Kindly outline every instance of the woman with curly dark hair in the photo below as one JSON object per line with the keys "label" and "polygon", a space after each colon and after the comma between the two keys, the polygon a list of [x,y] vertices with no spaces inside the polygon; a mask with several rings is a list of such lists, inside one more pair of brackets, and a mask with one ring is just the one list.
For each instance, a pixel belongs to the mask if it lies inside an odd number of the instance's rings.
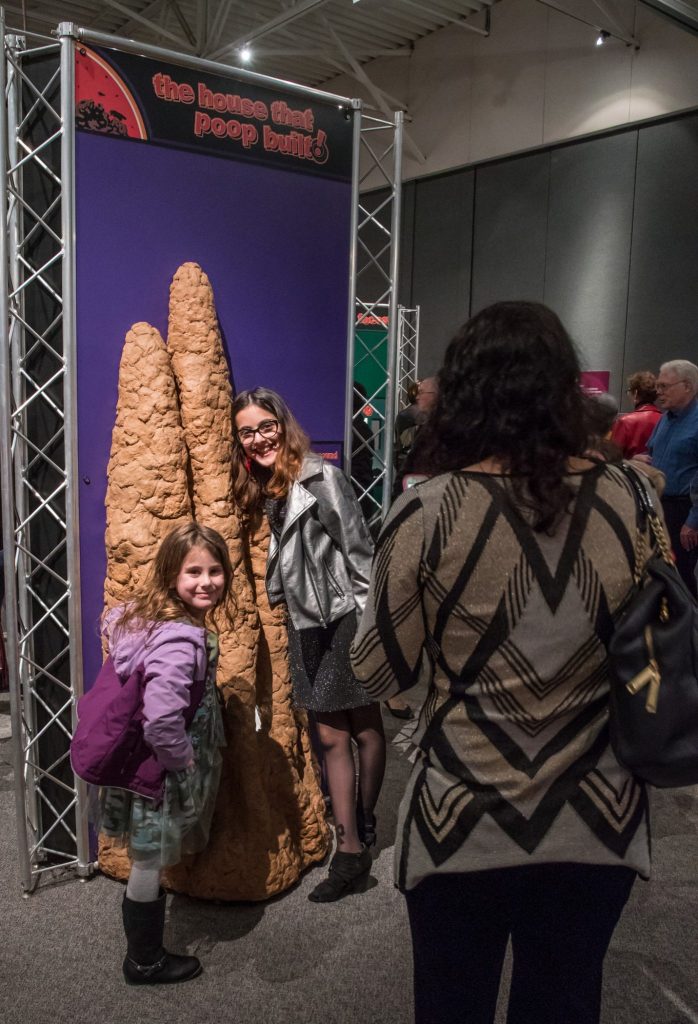
{"label": "woman with curly dark hair", "polygon": [[366,608],[352,650],[353,669],[373,699],[383,699],[412,685],[427,672],[431,682],[415,736],[418,757],[400,809],[396,849],[396,883],[406,897],[413,937],[416,1024],[490,1024],[494,1019],[502,966],[509,938],[514,960],[507,1024],[593,1024],[599,1020],[603,958],[637,873],[650,872],[645,788],[618,763],[610,746],[608,730],[609,677],[605,647],[617,616],[633,590],[635,500],[621,468],[586,455],[589,434],[575,349],[557,316],[544,306],[525,301],[494,304],[473,317],[450,343],[439,378],[439,398],[421,439],[416,466],[431,477],[397,499],[379,537]]}

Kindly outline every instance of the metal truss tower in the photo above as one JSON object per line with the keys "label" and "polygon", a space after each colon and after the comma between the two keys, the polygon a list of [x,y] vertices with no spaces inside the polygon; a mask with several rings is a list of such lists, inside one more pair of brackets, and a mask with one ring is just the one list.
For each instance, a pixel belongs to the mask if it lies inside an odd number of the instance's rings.
{"label": "metal truss tower", "polygon": [[[91,872],[85,786],[73,776],[68,753],[82,684],[76,402],[74,88],[74,43],[89,34],[69,24],[60,25],[55,37],[8,34],[0,17],[0,75],[4,101],[0,109],[0,344],[0,495],[5,566],[5,622],[12,719],[20,877],[24,894],[30,893],[46,873],[66,868],[86,878]],[[374,458],[381,467],[376,479],[361,495],[376,525],[389,506],[392,471],[393,425],[397,400],[397,279],[401,165],[402,113],[392,121],[363,116],[360,101],[353,101],[355,119],[347,396],[346,455],[365,443],[352,418],[355,328],[364,316],[387,316],[388,374],[369,400],[385,403]],[[389,195],[378,212],[360,202],[360,183],[374,173],[389,184]],[[149,47],[143,49],[213,71],[230,69]],[[96,43],[132,49],[137,44],[91,33]],[[362,290],[364,269],[378,270],[381,286]],[[390,229],[382,227],[388,210]]]}
{"label": "metal truss tower", "polygon": [[[393,120],[364,116],[357,120],[354,154],[361,171],[354,175],[359,187],[368,180],[381,188],[379,205],[370,204],[359,194],[355,203],[355,293],[350,304],[350,320],[355,325],[349,345],[348,374],[364,360],[375,363],[380,372],[380,384],[366,397],[350,378],[347,390],[348,424],[345,442],[347,465],[370,527],[375,533],[390,506],[393,475],[394,422],[397,411],[398,302],[397,297],[401,200],[403,113],[398,110]],[[357,453],[368,448],[375,468],[372,480],[357,479],[354,465]],[[361,420],[366,402],[376,410],[379,426],[372,439],[368,439]],[[367,324],[378,325],[368,341],[360,329]]]}
{"label": "metal truss tower", "polygon": [[75,465],[77,444],[74,409],[74,260],[72,40],[59,32],[59,38],[7,36],[3,23],[1,76],[5,101],[0,114],[0,216],[3,332],[0,356],[3,545],[5,556],[7,656],[10,677],[17,819],[22,888],[30,893],[44,872],[75,867],[81,875],[89,873],[89,843],[82,809],[84,792],[74,778],[69,761],[69,743],[73,727],[75,684],[81,680],[78,558]]}
{"label": "metal truss tower", "polygon": [[419,334],[420,307],[408,308],[402,305],[398,306],[398,346],[397,379],[397,395],[398,409],[403,408],[409,404],[408,390],[411,385],[417,382],[418,376]]}

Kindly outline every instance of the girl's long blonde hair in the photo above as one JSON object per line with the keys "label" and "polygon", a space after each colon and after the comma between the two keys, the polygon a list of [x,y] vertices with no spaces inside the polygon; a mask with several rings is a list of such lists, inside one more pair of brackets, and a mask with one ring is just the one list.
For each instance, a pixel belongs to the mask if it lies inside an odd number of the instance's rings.
{"label": "girl's long blonde hair", "polygon": [[222,566],[224,574],[224,586],[220,601],[207,615],[207,622],[219,630],[231,624],[236,605],[232,591],[233,571],[226,543],[218,532],[193,521],[175,528],[164,538],[158,550],[148,576],[125,606],[114,625],[122,628],[167,621],[184,620],[200,626],[176,591],[176,581],[184,561],[191,550],[197,546],[205,548]]}
{"label": "girl's long blonde hair", "polygon": [[[233,402],[232,413],[236,439],[232,459],[232,477],[233,497],[237,506],[247,515],[254,513],[262,504],[264,497],[282,497],[286,495],[291,485],[299,476],[303,460],[310,449],[309,439],[280,395],[270,389],[259,387],[239,393]],[[271,477],[266,483],[257,476],[254,461],[248,458],[238,437],[235,418],[242,409],[251,405],[256,405],[268,411],[279,422],[279,447]]]}

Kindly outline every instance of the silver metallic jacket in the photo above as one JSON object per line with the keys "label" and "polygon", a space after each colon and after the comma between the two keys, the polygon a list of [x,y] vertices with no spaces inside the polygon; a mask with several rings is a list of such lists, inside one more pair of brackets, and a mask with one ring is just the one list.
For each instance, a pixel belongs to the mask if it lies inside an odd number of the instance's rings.
{"label": "silver metallic jacket", "polygon": [[271,533],[266,572],[266,588],[272,606],[285,600],[292,623],[297,629],[324,626],[355,610],[359,619],[366,602],[373,550],[373,544],[352,486],[341,471],[312,452],[304,460],[299,477],[288,491],[286,513],[279,540]]}

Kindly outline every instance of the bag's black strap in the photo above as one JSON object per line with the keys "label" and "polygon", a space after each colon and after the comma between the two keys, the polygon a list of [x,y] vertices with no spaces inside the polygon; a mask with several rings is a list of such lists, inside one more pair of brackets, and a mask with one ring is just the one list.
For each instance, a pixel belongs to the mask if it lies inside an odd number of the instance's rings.
{"label": "bag's black strap", "polygon": [[[642,473],[626,462],[621,462],[619,466],[632,486],[638,510],[638,529],[643,531],[648,520],[662,559],[675,569],[675,563],[671,553],[671,547],[665,529],[652,500]],[[640,567],[635,567],[638,572]]]}
{"label": "bag's black strap", "polygon": [[644,526],[646,518],[656,515],[656,511],[653,504],[650,496],[640,472],[626,462],[622,462],[618,464],[631,486],[637,503],[640,522],[639,525]]}

